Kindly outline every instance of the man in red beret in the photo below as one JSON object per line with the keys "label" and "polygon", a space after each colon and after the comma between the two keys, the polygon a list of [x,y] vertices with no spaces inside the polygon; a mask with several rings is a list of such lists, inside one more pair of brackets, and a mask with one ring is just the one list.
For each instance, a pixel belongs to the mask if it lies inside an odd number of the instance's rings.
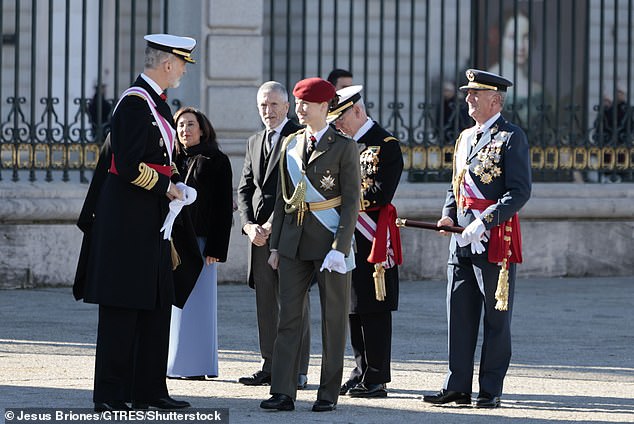
{"label": "man in red beret", "polygon": [[298,119],[306,128],[286,138],[282,147],[279,170],[280,176],[270,239],[270,265],[279,271],[280,312],[277,338],[274,346],[271,388],[272,397],[259,405],[264,409],[293,410],[296,393],[304,304],[314,274],[316,273],[321,301],[322,333],[322,364],[320,385],[312,411],[333,411],[336,407],[342,375],[352,270],[355,266],[352,240],[360,202],[360,172],[357,146],[352,140],[337,132],[328,125],[326,119],[330,103],[335,96],[335,87],[321,78],[308,78],[298,82],[293,91]]}

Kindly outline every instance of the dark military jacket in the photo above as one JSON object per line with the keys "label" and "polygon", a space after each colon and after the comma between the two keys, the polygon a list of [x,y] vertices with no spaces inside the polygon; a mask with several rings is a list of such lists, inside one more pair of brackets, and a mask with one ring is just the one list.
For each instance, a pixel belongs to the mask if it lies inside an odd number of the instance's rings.
{"label": "dark military jacket", "polygon": [[[501,117],[477,140],[475,127],[462,131],[456,144],[455,156],[463,142],[467,147],[465,160],[468,164],[468,173],[465,177],[469,181],[475,192],[479,192],[483,198],[494,202],[481,213],[481,218],[487,230],[508,220],[529,200],[531,191],[531,173],[528,141],[522,129]],[[448,191],[442,214],[451,218],[457,226],[465,227],[477,218],[472,210],[459,208],[452,187]],[[452,237],[451,250],[461,256],[472,256],[470,246],[460,247],[456,244],[455,237]],[[455,168],[454,174],[460,172]],[[486,248],[488,242],[483,242]],[[488,254],[486,250],[482,255]],[[463,166],[459,163],[455,165]]]}
{"label": "dark military jacket", "polygon": [[[85,302],[115,307],[138,309],[150,309],[175,302],[170,241],[163,239],[163,234],[160,230],[167,215],[169,200],[166,195],[170,177],[157,172],[146,164],[171,166],[166,145],[146,100],[136,95],[128,95],[122,99],[111,120],[111,155],[116,165],[116,173],[95,172],[99,183],[87,200],[94,203],[85,206],[79,223],[90,231],[87,248],[82,248],[82,255],[87,256],[80,259],[79,287],[75,288],[75,297],[83,297]],[[140,76],[133,85],[143,88],[151,95],[161,116],[173,125],[170,108]],[[192,249],[198,249],[187,240],[178,250],[187,265],[176,270],[180,274],[192,265],[199,270],[202,263],[199,252],[191,263]],[[188,273],[189,277],[199,274],[195,271]],[[185,278],[193,286],[195,279]],[[93,210],[92,217],[85,217],[88,212]],[[97,167],[103,172],[103,164]]]}
{"label": "dark military jacket", "polygon": [[[328,200],[342,195],[342,205],[336,208],[339,215],[339,222],[335,235],[328,229],[310,212],[305,213],[302,224],[298,225],[298,212],[285,213],[285,203],[282,193],[282,173],[280,169],[280,182],[278,186],[270,243],[270,249],[278,249],[280,255],[293,259],[306,260],[323,260],[331,249],[339,250],[347,256],[350,251],[356,220],[358,215],[360,174],[357,148],[353,141],[329,127],[305,163],[305,176],[322,196]],[[305,157],[306,145],[305,131],[301,131],[288,137],[284,142],[284,148],[289,140],[295,138],[297,142],[292,150],[300,157]],[[289,193],[293,193],[295,186],[286,171],[283,182],[289,189]],[[280,167],[287,167],[291,148],[289,146],[285,155],[280,158]]]}
{"label": "dark military jacket", "polygon": [[[403,168],[403,159],[399,140],[375,122],[372,126],[357,142],[362,150],[360,154],[361,178],[361,196],[362,209],[374,222],[378,221],[379,211],[374,209],[391,203],[400,180]],[[399,284],[398,265],[385,270],[385,276],[386,296],[384,301],[376,301],[373,274],[375,266],[367,261],[373,244],[358,230],[355,230],[355,237],[357,249],[356,258],[357,266],[352,275],[351,305],[350,313],[368,313],[394,310],[398,308]]]}

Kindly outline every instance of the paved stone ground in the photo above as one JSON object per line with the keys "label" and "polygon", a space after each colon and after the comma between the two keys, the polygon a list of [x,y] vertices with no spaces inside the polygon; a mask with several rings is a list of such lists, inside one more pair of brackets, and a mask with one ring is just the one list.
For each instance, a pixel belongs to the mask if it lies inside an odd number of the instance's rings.
{"label": "paved stone ground", "polygon": [[[513,326],[513,359],[506,381],[502,407],[494,410],[482,410],[469,407],[435,407],[422,403],[421,396],[441,388],[446,365],[445,283],[438,281],[402,282],[400,310],[394,314],[393,372],[388,399],[365,400],[341,397],[336,412],[315,414],[309,410],[316,396],[320,358],[318,292],[311,293],[313,338],[308,390],[299,392],[295,412],[270,412],[259,409],[259,402],[269,396],[267,387],[245,387],[236,382],[238,377],[254,372],[259,367],[253,293],[244,285],[220,285],[219,290],[219,313],[220,377],[206,382],[168,380],[171,396],[189,400],[195,408],[230,408],[230,423],[385,423],[389,422],[424,423],[589,423],[634,422],[634,277],[559,279],[523,279],[518,281]],[[42,289],[0,291],[0,407],[42,407],[75,408],[91,407],[97,310],[95,306],[74,302],[69,288],[46,288]],[[345,374],[353,367],[349,349],[346,357]]]}

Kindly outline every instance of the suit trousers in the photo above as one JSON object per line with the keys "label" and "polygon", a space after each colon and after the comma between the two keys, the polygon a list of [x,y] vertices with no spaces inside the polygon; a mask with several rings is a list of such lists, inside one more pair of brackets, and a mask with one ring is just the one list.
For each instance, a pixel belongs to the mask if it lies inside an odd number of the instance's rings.
{"label": "suit trousers", "polygon": [[168,396],[166,381],[166,372],[168,351],[171,305],[162,306],[152,310],[141,310],[112,307],[100,305],[96,353],[94,391],[93,398],[94,402],[100,402],[117,400],[126,401],[151,401]]}
{"label": "suit trousers", "polygon": [[328,271],[318,272],[323,260],[299,260],[280,256],[279,268],[280,274],[279,286],[280,290],[280,315],[277,338],[275,342],[270,393],[285,394],[296,400],[297,383],[302,330],[305,318],[304,313],[310,285],[316,271],[320,296],[322,339],[322,359],[320,383],[316,399],[337,403],[343,372],[343,363],[346,344],[347,321],[350,297],[351,272],[344,274]]}
{"label": "suit trousers", "polygon": [[503,381],[509,366],[511,355],[511,335],[510,331],[516,268],[514,263],[509,265],[509,296],[508,311],[499,311],[495,309],[495,295],[500,267],[496,264],[488,262],[486,255],[469,257],[457,257],[454,253],[449,260],[448,269],[447,308],[449,340],[449,370],[446,377],[444,388],[448,390],[471,393],[472,387],[474,357],[483,308],[483,337],[479,373],[479,393],[491,396],[501,396],[503,387]]}
{"label": "suit trousers", "polygon": [[351,344],[354,355],[356,366],[351,372],[349,379],[370,384],[380,384],[392,381],[390,369],[391,363],[392,317],[391,311],[363,314],[349,314]]}
{"label": "suit trousers", "polygon": [[[272,269],[268,262],[270,251],[267,245],[263,246],[251,245],[253,279],[256,293],[256,307],[259,341],[260,350],[263,362],[262,371],[271,373],[273,353],[279,319],[279,289],[278,272]],[[307,297],[304,314],[307,318],[303,323],[299,373],[306,375],[308,371],[310,350],[310,303]]]}

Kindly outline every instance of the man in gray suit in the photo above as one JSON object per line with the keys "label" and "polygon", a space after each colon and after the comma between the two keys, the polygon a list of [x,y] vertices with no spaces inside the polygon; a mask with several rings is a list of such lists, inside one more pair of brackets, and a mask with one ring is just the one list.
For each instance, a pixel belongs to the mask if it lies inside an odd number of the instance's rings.
{"label": "man in gray suit", "polygon": [[466,91],[469,114],[477,125],[463,131],[458,138],[454,152],[454,176],[452,186],[449,190],[438,226],[452,226],[456,224],[465,228],[461,234],[452,235],[448,268],[447,311],[449,330],[449,368],[443,388],[438,394],[424,396],[424,401],[433,404],[457,403],[470,405],[473,373],[473,365],[482,311],[484,328],[479,373],[479,393],[475,403],[478,408],[495,408],[499,406],[505,376],[511,359],[511,335],[510,331],[516,264],[522,261],[518,211],[529,200],[531,189],[531,173],[527,137],[519,127],[507,121],[501,115],[507,89],[513,83],[498,75],[470,68],[466,73],[469,84],[460,88]]}
{"label": "man in gray suit", "polygon": [[[256,308],[262,368],[252,375],[240,377],[239,382],[246,385],[270,385],[273,350],[279,317],[278,272],[268,264],[269,252],[269,240],[278,181],[280,148],[285,137],[298,131],[303,128],[287,118],[289,106],[287,89],[277,81],[267,81],[259,87],[256,97],[259,114],[265,128],[251,136],[247,142],[244,164],[240,182],[238,188],[238,205],[243,233],[249,237],[250,243],[248,251],[248,285],[256,291]],[[310,319],[306,319],[302,332],[302,347],[297,387],[301,389],[306,388],[310,346]],[[309,304],[307,299],[304,314],[309,317]]]}
{"label": "man in gray suit", "polygon": [[315,271],[317,275],[321,305],[322,329],[322,361],[320,385],[312,410],[316,412],[335,410],[338,400],[346,340],[346,327],[350,294],[351,272],[354,267],[352,240],[359,209],[360,195],[360,172],[358,150],[356,143],[331,128],[326,121],[329,105],[335,95],[334,85],[320,78],[308,78],[297,83],[293,91],[296,101],[296,111],[299,121],[307,128],[285,139],[280,160],[280,175],[270,242],[271,252],[269,263],[280,270],[280,319],[274,351],[271,390],[272,397],[259,405],[264,409],[293,410],[296,393],[295,379],[298,371],[304,305]]}

